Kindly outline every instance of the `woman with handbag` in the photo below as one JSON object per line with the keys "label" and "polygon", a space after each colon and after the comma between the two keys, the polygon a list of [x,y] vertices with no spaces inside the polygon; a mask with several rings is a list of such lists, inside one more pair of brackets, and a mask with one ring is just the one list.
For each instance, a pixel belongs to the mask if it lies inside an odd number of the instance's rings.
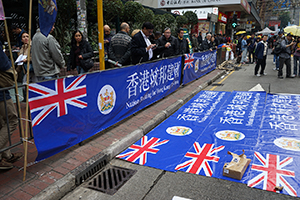
{"label": "woman with handbag", "polygon": [[76,68],[79,74],[85,73],[89,71],[93,66],[93,62],[91,59],[93,56],[93,51],[89,43],[83,38],[83,33],[82,35],[81,31],[78,30],[73,33],[71,43],[71,49],[70,54],[67,65],[67,71],[69,71]]}

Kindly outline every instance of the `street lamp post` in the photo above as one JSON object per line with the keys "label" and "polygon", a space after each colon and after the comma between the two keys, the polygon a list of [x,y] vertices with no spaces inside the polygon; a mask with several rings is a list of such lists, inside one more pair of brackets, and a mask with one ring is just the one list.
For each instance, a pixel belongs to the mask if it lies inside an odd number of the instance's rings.
{"label": "street lamp post", "polygon": [[101,0],[97,0],[97,6],[98,24],[98,35],[99,55],[99,64],[100,70],[105,70],[105,66],[104,49],[104,34],[103,25],[104,27],[103,20],[103,1]]}

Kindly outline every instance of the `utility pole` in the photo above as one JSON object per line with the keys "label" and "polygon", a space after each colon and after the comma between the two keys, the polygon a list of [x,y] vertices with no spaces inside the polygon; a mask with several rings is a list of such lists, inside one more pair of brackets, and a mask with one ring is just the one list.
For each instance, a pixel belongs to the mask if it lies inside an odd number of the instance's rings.
{"label": "utility pole", "polygon": [[105,66],[104,49],[104,33],[103,26],[104,28],[103,17],[103,1],[101,0],[97,0],[97,6],[98,24],[98,31],[99,49],[99,62],[100,70],[105,70]]}
{"label": "utility pole", "polygon": [[86,1],[84,0],[76,0],[77,14],[77,26],[79,30],[83,33],[84,38],[88,40],[87,26],[86,15]]}

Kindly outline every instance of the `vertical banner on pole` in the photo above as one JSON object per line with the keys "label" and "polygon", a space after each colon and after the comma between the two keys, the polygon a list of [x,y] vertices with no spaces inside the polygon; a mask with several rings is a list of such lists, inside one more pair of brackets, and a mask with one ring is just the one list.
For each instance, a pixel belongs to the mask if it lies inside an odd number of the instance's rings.
{"label": "vertical banner on pole", "polygon": [[57,7],[56,0],[47,0],[49,1],[43,0],[39,0],[39,21],[40,29],[41,33],[47,37],[49,34],[55,22],[56,17],[57,13]]}
{"label": "vertical banner on pole", "polygon": [[4,12],[3,7],[2,0],[0,0],[0,20],[5,20]]}

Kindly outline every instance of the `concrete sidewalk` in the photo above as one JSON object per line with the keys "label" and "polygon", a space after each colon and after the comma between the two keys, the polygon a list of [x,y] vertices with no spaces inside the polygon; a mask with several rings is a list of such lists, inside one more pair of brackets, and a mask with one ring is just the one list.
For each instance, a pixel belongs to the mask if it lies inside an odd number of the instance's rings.
{"label": "concrete sidewalk", "polygon": [[[78,173],[82,167],[94,162],[97,157],[104,154],[108,156],[108,160],[112,158],[144,135],[172,114],[197,93],[225,74],[225,71],[215,70],[210,73],[187,85],[181,87],[173,93],[161,100],[155,103],[101,132],[85,141],[80,145],[76,145],[58,154],[38,163],[33,163],[37,155],[37,151],[33,142],[28,144],[28,163],[26,181],[23,182],[23,167],[24,163],[23,159],[15,163],[16,168],[6,171],[0,171],[0,199],[20,199],[24,200],[29,199],[59,199],[75,187],[75,179],[74,172]],[[14,152],[19,151],[23,152],[23,146],[21,145],[11,150]],[[19,140],[18,133],[14,133],[13,142]],[[25,105],[22,103],[22,110],[25,110]]]}

